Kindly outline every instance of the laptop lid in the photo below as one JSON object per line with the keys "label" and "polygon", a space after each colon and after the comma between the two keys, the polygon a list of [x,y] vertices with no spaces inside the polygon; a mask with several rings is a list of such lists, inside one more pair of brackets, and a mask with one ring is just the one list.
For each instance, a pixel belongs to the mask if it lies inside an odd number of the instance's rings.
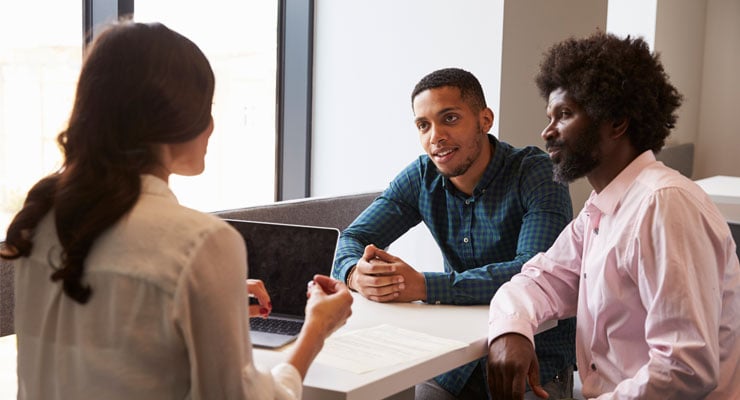
{"label": "laptop lid", "polygon": [[[332,267],[340,231],[335,228],[226,219],[243,237],[247,248],[248,266],[248,278],[262,280],[271,298],[272,308],[270,319],[303,319],[305,315],[306,295],[307,283],[312,280],[315,274],[329,275]],[[263,347],[278,347],[294,339],[295,335],[272,334],[264,335],[254,330],[251,334],[253,345]]]}

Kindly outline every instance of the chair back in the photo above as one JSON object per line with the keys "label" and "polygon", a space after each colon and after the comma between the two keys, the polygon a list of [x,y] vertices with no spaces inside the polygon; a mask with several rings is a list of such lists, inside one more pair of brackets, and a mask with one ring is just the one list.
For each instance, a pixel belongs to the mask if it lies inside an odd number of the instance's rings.
{"label": "chair back", "polygon": [[10,335],[14,333],[14,266],[8,261],[0,258],[0,336]]}

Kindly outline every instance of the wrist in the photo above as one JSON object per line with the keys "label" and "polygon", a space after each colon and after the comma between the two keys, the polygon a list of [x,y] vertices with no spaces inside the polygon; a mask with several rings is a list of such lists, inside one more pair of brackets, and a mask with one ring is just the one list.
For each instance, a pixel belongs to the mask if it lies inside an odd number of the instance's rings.
{"label": "wrist", "polygon": [[357,291],[353,288],[352,283],[352,279],[354,275],[356,269],[356,265],[354,266],[352,266],[347,275],[346,282],[345,282],[347,286],[350,290]]}

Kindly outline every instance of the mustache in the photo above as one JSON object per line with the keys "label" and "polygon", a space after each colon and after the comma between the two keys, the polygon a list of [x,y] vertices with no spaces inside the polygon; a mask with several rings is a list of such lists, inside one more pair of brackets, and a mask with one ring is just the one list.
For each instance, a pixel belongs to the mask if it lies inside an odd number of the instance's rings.
{"label": "mustache", "polygon": [[549,151],[554,148],[555,149],[563,147],[565,144],[563,140],[549,139],[547,139],[545,145],[546,150]]}

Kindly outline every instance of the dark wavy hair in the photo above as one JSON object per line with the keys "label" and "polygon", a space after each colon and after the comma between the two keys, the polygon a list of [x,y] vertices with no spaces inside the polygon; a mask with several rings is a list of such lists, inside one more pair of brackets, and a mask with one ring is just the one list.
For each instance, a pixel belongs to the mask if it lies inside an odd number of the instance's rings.
{"label": "dark wavy hair", "polygon": [[62,247],[62,254],[58,265],[51,261],[51,281],[61,281],[64,293],[79,303],[87,303],[92,289],[82,282],[85,260],[97,237],[124,216],[136,203],[141,191],[140,174],[153,170],[160,162],[154,145],[186,142],[196,137],[210,125],[215,80],[209,62],[197,46],[185,37],[158,23],[146,24],[122,21],[110,25],[98,36],[85,58],[78,81],[76,96],[67,129],[58,135],[57,140],[65,158],[60,170],[42,179],[30,190],[23,206],[8,228],[6,242],[0,256],[9,259],[29,256],[32,250],[35,228],[42,218],[51,211],[56,225],[56,232]]}
{"label": "dark wavy hair", "polygon": [[639,38],[620,38],[612,34],[598,32],[584,39],[572,38],[556,44],[546,52],[535,80],[541,94],[546,100],[552,91],[562,87],[595,121],[613,120],[627,118],[629,122],[627,133],[631,143],[639,153],[650,149],[658,153],[677,120],[676,110],[681,105],[682,97],[675,87],[671,85],[657,54],[652,54],[646,42]]}
{"label": "dark wavy hair", "polygon": [[426,90],[447,86],[455,87],[459,89],[461,94],[461,98],[475,111],[479,111],[487,107],[485,97],[480,83],[476,77],[471,73],[459,68],[445,68],[430,73],[422,78],[415,86],[412,92],[411,97],[412,106],[415,98],[418,94]]}

